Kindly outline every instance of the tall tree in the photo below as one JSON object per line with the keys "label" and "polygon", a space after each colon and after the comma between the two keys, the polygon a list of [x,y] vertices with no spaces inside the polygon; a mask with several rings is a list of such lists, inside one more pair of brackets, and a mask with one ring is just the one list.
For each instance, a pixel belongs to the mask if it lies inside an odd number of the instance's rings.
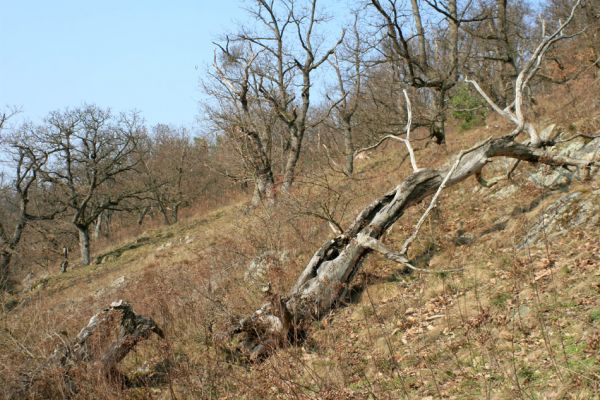
{"label": "tall tree", "polygon": [[335,129],[341,132],[343,136],[345,164],[344,169],[346,174],[350,176],[354,173],[354,162],[356,146],[356,116],[361,99],[366,72],[366,65],[365,58],[368,51],[368,44],[362,40],[359,26],[360,18],[358,12],[354,17],[350,39],[345,41],[342,52],[335,52],[329,61],[333,68],[337,79],[337,90],[339,98],[333,100],[333,109],[332,118]]}
{"label": "tall tree", "polygon": [[144,131],[141,119],[136,113],[114,115],[108,110],[91,105],[71,110],[51,112],[44,125],[35,130],[31,143],[47,156],[48,160],[41,172],[46,180],[63,189],[65,194],[63,202],[72,212],[71,220],[79,235],[81,262],[84,266],[90,264],[90,228],[100,215],[107,210],[120,211],[119,207],[124,201],[140,194],[145,189],[125,184],[129,175],[134,174],[139,163],[139,157],[136,151],[139,137]]}
{"label": "tall tree", "polygon": [[310,121],[311,95],[313,88],[313,74],[329,59],[343,39],[343,35],[335,44],[323,51],[317,32],[318,28],[326,19],[320,15],[316,0],[256,0],[254,9],[250,11],[258,23],[257,32],[244,32],[237,37],[239,41],[250,43],[259,51],[260,67],[258,71],[261,76],[259,83],[260,93],[270,104],[285,127],[284,148],[283,190],[288,191],[293,184],[304,138],[311,125]]}
{"label": "tall tree", "polygon": [[[39,184],[39,171],[47,161],[47,156],[38,152],[24,144],[24,132],[28,126],[23,126],[20,131],[11,132],[10,138],[4,138],[0,135],[0,151],[7,155],[10,166],[10,182],[5,185],[0,180],[0,290],[6,290],[8,283],[10,270],[9,269],[13,255],[22,239],[27,225],[33,221],[53,219],[62,209],[55,208],[51,201],[52,196],[48,194],[52,189]],[[0,131],[7,119],[6,113],[0,117]],[[35,197],[37,207],[32,207],[32,197]]]}
{"label": "tall tree", "polygon": [[151,201],[158,209],[162,215],[164,223],[168,225],[178,222],[180,209],[190,205],[192,200],[196,198],[203,185],[207,182],[206,172],[203,167],[202,161],[206,158],[207,148],[201,140],[193,141],[187,129],[183,128],[178,129],[162,124],[153,127],[152,133],[142,141],[142,164],[140,168],[145,185],[149,192]]}
{"label": "tall tree", "polygon": [[231,144],[241,165],[242,173],[234,175],[230,172],[222,172],[228,177],[244,181],[249,178],[254,184],[252,203],[254,207],[263,201],[270,203],[274,200],[275,190],[273,157],[272,150],[274,132],[277,120],[272,108],[259,94],[263,78],[259,72],[258,55],[253,44],[248,42],[237,44],[231,48],[228,40],[215,55],[213,66],[213,83],[206,89],[217,101],[217,105],[207,107],[209,119],[222,135],[221,145]]}
{"label": "tall tree", "polygon": [[[461,26],[468,23],[485,19],[486,15],[472,15],[472,2],[467,2],[459,9],[458,0],[422,0],[411,0],[410,10],[403,10],[396,0],[370,0],[371,4],[380,18],[384,36],[382,53],[386,55],[388,59],[405,85],[424,92],[424,97],[428,98],[432,112],[428,117],[431,136],[440,144],[445,142],[445,129],[447,102],[450,91],[456,84],[460,76],[461,58]],[[426,29],[424,13],[437,25]],[[417,43],[412,42],[416,39]]]}

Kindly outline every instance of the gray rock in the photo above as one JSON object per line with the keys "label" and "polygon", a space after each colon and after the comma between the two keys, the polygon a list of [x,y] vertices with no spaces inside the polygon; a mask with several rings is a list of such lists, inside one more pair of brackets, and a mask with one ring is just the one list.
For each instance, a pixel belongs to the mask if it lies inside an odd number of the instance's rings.
{"label": "gray rock", "polygon": [[[571,168],[568,170],[564,168],[550,168],[546,166],[541,166],[538,171],[530,175],[530,179],[538,186],[552,190],[564,189],[570,185],[579,172]],[[579,137],[568,142],[556,146],[550,150],[554,154],[568,157],[591,160],[592,158],[600,156],[600,138],[590,140],[583,137]],[[594,173],[598,171],[591,171]]]}
{"label": "gray rock", "polygon": [[539,241],[544,238],[550,239],[562,234],[575,227],[585,225],[593,225],[599,222],[600,216],[600,191],[595,191],[590,193],[574,192],[562,196],[544,209],[533,224],[524,239],[517,247],[521,249],[535,244]]}
{"label": "gray rock", "polygon": [[163,251],[172,247],[173,245],[174,244],[170,241],[165,243],[164,243],[158,247],[157,247],[156,251],[158,252]]}
{"label": "gray rock", "polygon": [[511,184],[508,185],[498,190],[490,196],[490,197],[498,199],[505,199],[510,197],[516,194],[520,189],[517,185]]}
{"label": "gray rock", "polygon": [[125,280],[125,276],[120,276],[111,283],[111,287],[116,288],[122,287],[124,285],[126,278]]}
{"label": "gray rock", "polygon": [[288,251],[265,251],[253,259],[250,263],[245,272],[244,277],[245,282],[249,283],[259,288],[265,287],[268,283],[268,273],[273,268],[279,266],[288,261]]}
{"label": "gray rock", "polygon": [[556,190],[567,187],[570,185],[573,179],[573,172],[570,171],[563,168],[554,168],[550,169],[546,166],[540,166],[537,172],[530,174],[530,179],[538,186],[552,190]]}
{"label": "gray rock", "polygon": [[596,138],[587,143],[582,150],[582,152],[600,152],[600,137],[596,137]]}
{"label": "gray rock", "polygon": [[31,291],[34,283],[35,281],[35,277],[33,273],[31,272],[30,271],[22,281],[21,283],[24,291]]}

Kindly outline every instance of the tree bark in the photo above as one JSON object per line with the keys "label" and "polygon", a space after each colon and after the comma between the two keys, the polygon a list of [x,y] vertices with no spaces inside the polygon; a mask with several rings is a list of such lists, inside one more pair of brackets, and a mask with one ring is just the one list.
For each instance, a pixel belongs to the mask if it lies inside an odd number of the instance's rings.
{"label": "tree bark", "polygon": [[299,159],[301,150],[302,139],[297,133],[292,135],[290,142],[290,147],[288,152],[287,157],[284,174],[282,189],[285,192],[289,192],[294,181],[297,164]]}
{"label": "tree bark", "polygon": [[94,239],[99,239],[101,233],[102,219],[102,214],[100,214],[97,219],[95,223],[94,230]]}
{"label": "tree bark", "polygon": [[180,204],[179,202],[172,205],[171,218],[173,224],[176,224],[178,221]]}
{"label": "tree bark", "polygon": [[[353,279],[367,256],[375,249],[385,248],[378,240],[403,214],[406,209],[418,203],[439,188],[455,184],[473,175],[479,174],[492,157],[507,157],[530,162],[559,166],[572,165],[589,170],[593,162],[553,155],[543,150],[516,143],[510,135],[497,139],[490,139],[472,149],[462,152],[454,166],[445,170],[419,169],[392,190],[369,205],[358,215],[347,231],[324,243],[311,259],[286,297],[274,297],[250,316],[241,320],[232,333],[237,336],[238,350],[253,360],[258,360],[268,355],[270,351],[297,337],[308,322],[326,315],[345,295]],[[406,255],[387,252],[386,257],[396,260],[401,259]]]}
{"label": "tree bark", "polygon": [[8,251],[2,251],[0,254],[0,291],[5,291],[8,287],[9,271],[9,267],[11,259],[11,253]]}
{"label": "tree bark", "polygon": [[255,207],[259,205],[263,201],[271,205],[274,201],[274,180],[270,165],[257,171],[255,179],[254,190],[253,196],[251,204]]}
{"label": "tree bark", "polygon": [[345,125],[344,134],[345,161],[345,166],[346,172],[350,177],[354,171],[354,163],[355,151],[352,134],[352,130],[351,123],[347,122]]}
{"label": "tree bark", "polygon": [[90,254],[90,241],[89,226],[85,225],[78,225],[77,227],[79,236],[79,240],[81,256],[81,265],[85,266],[89,265],[91,261]]}
{"label": "tree bark", "polygon": [[144,220],[146,216],[150,210],[150,206],[147,206],[143,208],[139,214],[137,219],[137,223],[140,227],[142,225]]}
{"label": "tree bark", "polygon": [[430,135],[435,139],[436,143],[440,145],[445,143],[445,131],[446,109],[446,101],[447,91],[443,88],[436,92],[437,96],[435,106],[435,115],[430,127]]}
{"label": "tree bark", "polygon": [[426,40],[419,7],[417,0],[411,0],[412,10],[413,16],[415,23],[418,39],[418,45],[419,49],[418,60],[421,68],[424,70],[427,68],[427,61]]}
{"label": "tree bark", "polygon": [[507,15],[508,1],[506,0],[497,0],[498,16],[497,30],[500,41],[500,48],[502,61],[500,77],[501,88],[499,103],[500,107],[505,107],[508,105],[509,99],[514,98],[514,80],[518,73],[515,62],[515,57],[509,37],[508,14]]}

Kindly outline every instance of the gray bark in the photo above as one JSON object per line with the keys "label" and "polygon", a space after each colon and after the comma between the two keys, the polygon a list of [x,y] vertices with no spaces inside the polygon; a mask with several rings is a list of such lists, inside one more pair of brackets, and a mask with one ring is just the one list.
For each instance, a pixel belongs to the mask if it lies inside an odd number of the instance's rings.
{"label": "gray bark", "polygon": [[91,250],[90,249],[90,241],[89,226],[82,225],[78,225],[77,227],[79,238],[80,249],[81,255],[81,265],[85,266],[89,265],[91,261],[90,254]]}
{"label": "gray bark", "polygon": [[346,172],[349,176],[352,176],[354,169],[354,163],[355,151],[353,139],[352,134],[352,130],[351,123],[347,122],[345,125],[344,134],[345,162],[345,166]]}
{"label": "gray bark", "polygon": [[418,43],[419,49],[418,60],[421,68],[426,69],[427,65],[426,39],[421,18],[420,9],[417,0],[411,0],[412,11],[418,37]]}
{"label": "gray bark", "polygon": [[508,0],[497,0],[498,16],[497,30],[500,41],[502,63],[500,80],[501,82],[501,93],[500,106],[505,107],[508,105],[509,99],[514,98],[514,78],[518,75],[515,56],[508,34],[509,29],[508,24],[508,17],[507,12],[508,4]]}
{"label": "gray bark", "polygon": [[254,191],[252,201],[252,206],[258,206],[261,202],[265,202],[268,204],[273,204],[275,195],[274,190],[274,180],[270,165],[259,171],[258,170],[254,182],[255,180]]}
{"label": "gray bark", "polygon": [[151,208],[150,206],[146,206],[139,212],[137,220],[137,224],[140,226],[142,225],[144,220],[146,216],[149,212]]}
{"label": "gray bark", "polygon": [[285,168],[282,190],[287,193],[290,190],[294,180],[298,160],[299,160],[302,143],[302,137],[299,137],[296,133],[291,137],[290,144],[290,148],[288,152],[287,157]]}

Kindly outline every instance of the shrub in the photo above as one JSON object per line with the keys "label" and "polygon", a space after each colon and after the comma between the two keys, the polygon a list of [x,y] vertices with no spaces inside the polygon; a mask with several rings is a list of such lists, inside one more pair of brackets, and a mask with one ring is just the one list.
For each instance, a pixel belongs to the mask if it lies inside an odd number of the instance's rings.
{"label": "shrub", "polygon": [[457,86],[453,95],[450,99],[450,103],[452,110],[452,116],[461,122],[461,129],[466,130],[481,125],[487,116],[487,108],[485,102],[478,94],[473,92],[467,84],[462,84]]}

